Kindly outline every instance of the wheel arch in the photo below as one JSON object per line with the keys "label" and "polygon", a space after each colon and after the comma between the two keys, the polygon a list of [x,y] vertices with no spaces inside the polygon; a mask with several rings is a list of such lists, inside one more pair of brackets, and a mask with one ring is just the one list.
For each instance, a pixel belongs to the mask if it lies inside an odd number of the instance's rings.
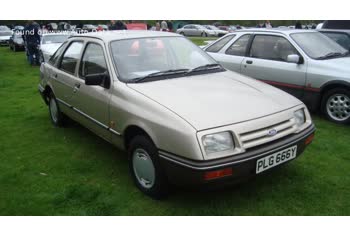
{"label": "wheel arch", "polygon": [[320,91],[321,96],[323,99],[323,95],[328,91],[335,88],[340,88],[345,87],[345,88],[350,90],[350,82],[349,82],[342,80],[332,80],[334,81],[330,81],[321,86]]}
{"label": "wheel arch", "polygon": [[128,126],[127,126],[123,132],[124,140],[124,146],[126,150],[128,149],[129,145],[133,138],[139,135],[143,135],[147,137],[156,145],[153,139],[150,134],[146,131],[144,127],[141,127],[137,125],[133,124]]}

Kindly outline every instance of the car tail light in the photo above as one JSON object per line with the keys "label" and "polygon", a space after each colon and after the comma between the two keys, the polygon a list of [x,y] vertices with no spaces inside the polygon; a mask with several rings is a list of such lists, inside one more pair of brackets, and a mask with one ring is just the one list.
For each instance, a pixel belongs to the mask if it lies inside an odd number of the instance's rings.
{"label": "car tail light", "polygon": [[314,134],[312,134],[306,138],[305,141],[305,145],[309,145],[313,140],[314,138]]}
{"label": "car tail light", "polygon": [[204,175],[204,179],[206,180],[210,180],[219,178],[229,176],[231,176],[233,172],[232,169],[233,168],[224,168],[226,169],[222,169],[213,171],[205,172]]}

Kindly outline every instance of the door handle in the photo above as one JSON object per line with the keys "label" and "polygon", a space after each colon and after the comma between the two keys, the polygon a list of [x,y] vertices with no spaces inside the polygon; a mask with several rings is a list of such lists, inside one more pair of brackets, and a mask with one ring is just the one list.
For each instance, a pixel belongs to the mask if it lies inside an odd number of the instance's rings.
{"label": "door handle", "polygon": [[246,63],[248,64],[252,64],[254,62],[251,60],[247,60]]}
{"label": "door handle", "polygon": [[77,83],[74,85],[73,92],[76,93],[80,87],[80,83]]}

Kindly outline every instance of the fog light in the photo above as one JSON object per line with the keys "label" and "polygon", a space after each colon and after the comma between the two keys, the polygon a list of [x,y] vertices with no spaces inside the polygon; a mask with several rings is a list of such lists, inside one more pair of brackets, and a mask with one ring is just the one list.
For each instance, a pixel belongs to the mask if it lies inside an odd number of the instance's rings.
{"label": "fog light", "polygon": [[309,145],[313,140],[314,138],[314,134],[312,134],[306,138],[305,141],[305,145]]}
{"label": "fog light", "polygon": [[204,179],[206,180],[210,180],[219,178],[229,176],[233,175],[232,174],[232,168],[227,168],[219,170],[218,170],[206,172],[204,174]]}

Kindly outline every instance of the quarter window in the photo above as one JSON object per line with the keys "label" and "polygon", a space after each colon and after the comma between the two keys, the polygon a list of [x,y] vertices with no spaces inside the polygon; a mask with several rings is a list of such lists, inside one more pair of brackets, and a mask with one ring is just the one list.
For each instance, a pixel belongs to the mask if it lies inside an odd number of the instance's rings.
{"label": "quarter window", "polygon": [[247,35],[244,35],[237,40],[226,50],[226,54],[230,55],[241,56],[245,56],[246,51],[248,43],[250,38],[250,34],[245,34]]}
{"label": "quarter window", "polygon": [[81,62],[80,67],[79,75],[84,78],[86,75],[97,74],[107,73],[107,67],[103,51],[103,49],[100,45],[93,43],[89,43],[87,46],[85,51]]}
{"label": "quarter window", "polygon": [[72,74],[76,73],[75,72],[76,65],[78,61],[83,44],[82,42],[75,42],[71,43],[67,50],[66,50],[64,54],[59,68],[62,70]]}
{"label": "quarter window", "polygon": [[49,60],[49,63],[52,65],[57,65],[59,57],[62,53],[65,48],[66,44],[67,43],[63,43],[58,49],[52,56]]}
{"label": "quarter window", "polygon": [[206,49],[207,52],[210,52],[214,53],[219,51],[232,39],[237,35],[232,34],[234,35],[230,35],[223,38],[218,41]]}
{"label": "quarter window", "polygon": [[282,37],[277,36],[261,35],[257,35],[256,37],[255,35],[250,52],[250,57],[264,59],[280,61],[287,61],[287,56],[293,54],[298,54],[298,53],[288,40]]}

